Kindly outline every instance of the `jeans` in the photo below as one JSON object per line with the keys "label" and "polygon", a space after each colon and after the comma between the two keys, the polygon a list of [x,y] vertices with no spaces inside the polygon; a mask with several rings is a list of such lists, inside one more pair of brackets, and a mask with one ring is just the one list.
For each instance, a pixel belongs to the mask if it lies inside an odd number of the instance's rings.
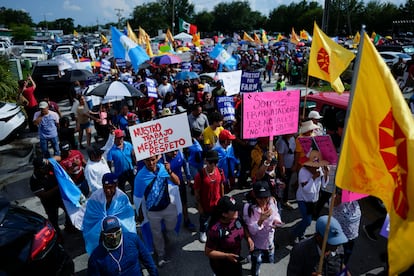
{"label": "jeans", "polygon": [[48,148],[48,142],[50,141],[52,144],[53,149],[55,157],[56,155],[60,155],[60,151],[59,146],[58,137],[48,138],[41,138],[40,136],[40,146],[42,154],[44,158],[50,158],[50,154]]}
{"label": "jeans", "polygon": [[204,214],[200,214],[199,221],[200,228],[200,232],[205,232],[207,231],[209,219],[211,215],[210,213],[202,213]]}
{"label": "jeans", "polygon": [[298,205],[302,218],[302,220],[296,226],[293,230],[293,236],[296,237],[301,237],[303,236],[305,232],[307,227],[311,224],[312,218],[312,210],[308,210],[306,204],[310,204],[304,201],[297,201]]}
{"label": "jeans", "polygon": [[260,271],[260,267],[263,262],[268,263],[274,263],[274,248],[267,250],[259,249],[254,249],[253,253],[252,251],[251,253],[251,260],[252,264],[251,269],[251,274],[255,276],[258,276]]}

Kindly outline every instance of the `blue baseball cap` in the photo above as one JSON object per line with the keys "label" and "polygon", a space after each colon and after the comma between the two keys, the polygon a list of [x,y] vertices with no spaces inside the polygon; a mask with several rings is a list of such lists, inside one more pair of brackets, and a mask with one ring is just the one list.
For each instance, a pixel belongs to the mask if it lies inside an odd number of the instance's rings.
{"label": "blue baseball cap", "polygon": [[110,185],[117,184],[118,180],[118,178],[115,174],[111,173],[107,173],[103,175],[102,180],[102,184],[105,185]]}
{"label": "blue baseball cap", "polygon": [[121,227],[118,218],[114,216],[106,216],[102,223],[102,231],[105,233],[110,233],[115,231],[113,230],[117,230]]}
{"label": "blue baseball cap", "polygon": [[[333,217],[331,217],[328,234],[327,243],[334,246],[342,244],[347,242],[348,240],[345,235],[338,221]],[[328,220],[328,217],[329,216],[326,215],[319,217],[316,222],[316,231],[324,238],[325,230]]]}

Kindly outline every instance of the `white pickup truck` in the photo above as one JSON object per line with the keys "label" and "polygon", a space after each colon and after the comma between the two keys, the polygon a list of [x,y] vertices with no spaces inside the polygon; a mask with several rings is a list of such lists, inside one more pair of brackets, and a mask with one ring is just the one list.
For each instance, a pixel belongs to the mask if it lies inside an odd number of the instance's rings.
{"label": "white pickup truck", "polygon": [[28,46],[24,48],[22,53],[21,56],[22,60],[27,59],[28,59],[32,62],[30,63],[35,63],[39,61],[44,61],[48,59],[48,56],[45,50],[42,46]]}

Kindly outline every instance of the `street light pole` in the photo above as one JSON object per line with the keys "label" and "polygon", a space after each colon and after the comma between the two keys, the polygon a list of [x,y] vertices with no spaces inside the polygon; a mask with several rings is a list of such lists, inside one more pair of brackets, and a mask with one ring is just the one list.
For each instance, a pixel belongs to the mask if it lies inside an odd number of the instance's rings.
{"label": "street light pole", "polygon": [[324,2],[324,6],[322,22],[322,31],[326,33],[327,33],[328,30],[329,14],[330,0],[325,0]]}

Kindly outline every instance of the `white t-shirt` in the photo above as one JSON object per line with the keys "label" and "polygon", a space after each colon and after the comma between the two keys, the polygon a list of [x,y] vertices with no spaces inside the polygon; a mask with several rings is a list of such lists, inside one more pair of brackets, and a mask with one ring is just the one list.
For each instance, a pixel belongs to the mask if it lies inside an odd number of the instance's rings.
{"label": "white t-shirt", "polygon": [[[319,191],[321,187],[321,185],[326,185],[324,179],[322,169],[321,172],[321,176],[320,176],[315,179],[311,178],[313,174],[305,167],[302,167],[299,172],[298,175],[298,183],[299,183],[297,192],[296,193],[296,197],[297,201],[313,202],[317,202],[319,197]],[[304,186],[301,184],[306,183]]]}
{"label": "white t-shirt", "polygon": [[99,162],[95,162],[90,160],[88,160],[84,170],[84,174],[87,181],[90,189],[90,193],[92,193],[97,190],[101,188],[102,188],[102,178],[104,174],[109,173],[111,172],[109,168],[107,163],[103,157]]}
{"label": "white t-shirt", "polygon": [[280,137],[276,143],[276,149],[278,153],[278,154],[282,154],[284,158],[285,168],[292,168],[292,167],[294,163],[294,158],[296,146],[295,138],[293,136],[289,138],[287,142],[282,138],[284,137]]}
{"label": "white t-shirt", "polygon": [[174,91],[172,85],[169,83],[168,83],[165,85],[161,83],[158,87],[158,92],[160,96],[164,98],[167,93],[169,92],[174,93]]}

